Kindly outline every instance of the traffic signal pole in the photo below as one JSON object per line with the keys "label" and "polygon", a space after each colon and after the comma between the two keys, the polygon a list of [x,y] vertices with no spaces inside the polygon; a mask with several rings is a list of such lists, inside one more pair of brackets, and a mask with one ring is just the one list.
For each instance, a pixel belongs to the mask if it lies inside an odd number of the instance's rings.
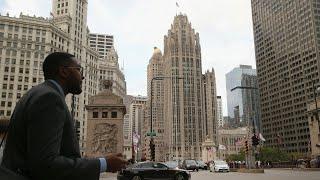
{"label": "traffic signal pole", "polygon": [[[150,86],[150,159],[151,161],[155,161],[155,144],[153,136],[155,136],[155,133],[153,131],[153,81],[156,80],[164,80],[166,78],[172,78],[170,77],[164,76],[160,76],[158,77],[154,77],[151,79]],[[176,79],[185,79],[182,77],[176,77]]]}
{"label": "traffic signal pole", "polygon": [[153,107],[153,80],[156,79],[157,79],[157,77],[153,77],[151,80],[150,87],[150,130],[151,134],[150,139],[150,155],[151,161],[155,161],[155,156],[154,158],[155,152],[154,142],[153,135],[153,109],[152,105]]}
{"label": "traffic signal pole", "polygon": [[[247,116],[249,116],[247,119],[247,126],[248,130],[246,140],[246,144],[247,142],[245,149],[246,147],[246,166],[249,170],[250,169],[255,166],[255,159],[253,156],[253,155],[255,151],[255,146],[252,145],[251,136],[253,134],[255,134],[255,125],[254,121],[255,115],[253,118],[252,113],[253,111],[253,114],[256,109],[254,109],[252,108],[250,112],[249,109],[247,109]],[[257,87],[245,86],[237,86],[231,89],[231,91],[233,91],[237,89],[246,90],[251,91],[251,97],[252,95],[254,90],[258,90],[258,88]],[[246,107],[249,108],[248,106]]]}

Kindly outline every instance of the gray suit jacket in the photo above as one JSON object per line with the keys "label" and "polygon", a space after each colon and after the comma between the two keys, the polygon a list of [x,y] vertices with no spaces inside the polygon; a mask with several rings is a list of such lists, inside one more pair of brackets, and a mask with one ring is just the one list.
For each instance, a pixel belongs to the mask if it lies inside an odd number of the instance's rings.
{"label": "gray suit jacket", "polygon": [[79,147],[74,128],[74,123],[66,104],[64,95],[59,93],[58,89],[51,81],[47,81],[34,87],[23,96],[17,104],[10,120],[10,126],[4,151],[2,165],[12,170],[28,176],[36,180],[74,180],[94,180],[99,179],[100,169],[100,164],[99,159],[85,159],[80,157]]}

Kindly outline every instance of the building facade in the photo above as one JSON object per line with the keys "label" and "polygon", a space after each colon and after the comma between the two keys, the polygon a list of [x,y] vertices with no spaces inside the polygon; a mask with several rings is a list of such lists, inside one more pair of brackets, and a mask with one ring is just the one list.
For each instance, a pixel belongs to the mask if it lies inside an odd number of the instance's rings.
{"label": "building facade", "polygon": [[89,36],[89,40],[90,48],[96,50],[99,54],[99,59],[107,59],[107,57],[110,53],[113,48],[114,48],[114,39],[113,35],[102,34],[94,33],[90,33]]}
{"label": "building facade", "polygon": [[222,128],[224,125],[223,109],[222,104],[222,100],[221,96],[217,96],[217,122],[218,128]]}
{"label": "building facade", "polygon": [[257,133],[261,132],[261,119],[260,110],[261,112],[260,105],[260,99],[258,85],[257,81],[257,77],[258,76],[254,75],[243,74],[242,77],[241,84],[243,89],[242,90],[242,99],[243,107],[245,107],[243,110],[243,119],[246,124],[250,125],[255,132],[253,133]]}
{"label": "building facade", "polygon": [[241,66],[233,69],[233,70],[226,74],[226,81],[227,97],[227,101],[228,115],[233,121],[234,126],[238,127],[241,126],[247,126],[247,122],[245,118],[246,114],[244,113],[248,112],[248,110],[249,106],[244,106],[245,92],[250,93],[254,91],[256,91],[250,87],[246,88],[246,84],[243,84],[243,81],[244,75],[256,75],[256,70],[251,68],[253,67],[252,66],[246,65],[239,65]]}
{"label": "building facade", "polygon": [[131,134],[131,129],[132,131],[131,124],[129,118],[129,114],[125,114],[123,122],[123,144],[124,142],[123,147],[123,154],[126,159],[131,159],[133,154],[132,151],[132,139],[129,138],[128,135]]}
{"label": "building facade", "polygon": [[[215,77],[213,71],[202,75],[201,49],[200,45],[199,34],[195,32],[188,20],[187,16],[181,14],[174,17],[173,23],[164,38],[164,53],[162,57],[154,61],[149,63],[149,68],[153,70],[148,75],[148,89],[152,91],[155,104],[152,103],[152,122],[160,125],[166,143],[160,145],[166,149],[166,159],[176,160],[181,159],[201,159],[202,153],[201,146],[207,136],[214,140],[216,137],[216,102]],[[163,79],[154,81],[151,88],[151,79],[158,75],[163,75]],[[162,111],[163,106],[163,127],[161,127],[161,115],[157,115]],[[207,117],[203,112],[208,112]],[[158,118],[159,122],[153,122]],[[148,91],[149,96],[152,92]],[[159,99],[164,98],[163,101]]]}
{"label": "building facade", "polygon": [[99,68],[98,66],[99,72],[98,71],[99,81],[99,89],[101,92],[102,88],[101,83],[105,80],[112,80],[113,82],[113,93],[120,96],[124,98],[126,94],[126,84],[125,77],[123,71],[123,69],[120,69],[119,64],[119,60],[118,55],[114,47],[114,39],[112,35],[90,33],[89,36],[89,40],[90,48],[98,52],[99,54]]}
{"label": "building facade", "polygon": [[118,61],[118,57],[117,52],[112,47],[105,59],[99,59],[99,67],[98,65],[99,70],[98,74],[99,78],[99,84],[100,82],[99,90],[101,90],[101,83],[105,80],[109,80],[113,81],[114,84],[112,88],[113,93],[122,97],[123,98],[127,95],[126,88],[126,83],[124,74],[122,70],[120,69]]}
{"label": "building facade", "polygon": [[241,148],[245,147],[244,146],[244,142],[247,138],[248,130],[246,127],[240,127],[242,128],[228,129],[219,129],[218,132],[218,137],[219,145],[222,145],[226,148],[224,149],[218,149],[217,155],[219,159],[226,159],[228,155],[241,153],[240,152]]}
{"label": "building facade", "polygon": [[144,131],[144,125],[146,109],[147,99],[149,99],[145,96],[139,96],[141,95],[135,96],[127,95],[125,99],[125,103],[127,107],[127,114],[125,115],[124,124],[124,144],[125,150],[124,154],[125,154],[127,159],[136,158],[134,159],[138,161],[142,159],[146,155],[142,152],[145,151],[144,140],[145,135],[148,131]]}
{"label": "building facade", "polygon": [[[156,132],[156,136],[154,137],[155,147],[155,161],[166,161],[168,157],[167,156],[168,143],[165,138],[165,127],[164,104],[164,81],[169,78],[157,79],[157,77],[165,77],[164,72],[164,62],[162,53],[159,48],[154,47],[154,51],[152,56],[149,61],[147,69],[148,95],[149,99],[148,104],[149,113],[149,117],[147,122],[148,126],[146,131],[150,133],[151,120],[152,122],[152,128],[153,132]],[[146,149],[148,149],[148,153],[150,151],[149,144],[150,143],[146,143]],[[145,138],[150,142],[150,136]],[[151,118],[151,107],[152,109],[152,121]],[[152,83],[152,88],[151,86]]]}
{"label": "building facade", "polygon": [[310,136],[309,148],[311,149],[311,154],[312,158],[315,158],[320,156],[320,122],[319,118],[320,116],[318,108],[320,104],[320,99],[318,98],[314,100],[309,102],[307,105],[307,112],[309,128]]}
{"label": "building facade", "polygon": [[[277,147],[288,152],[299,152],[304,153],[309,151],[308,145],[310,137],[309,133],[308,120],[306,114],[308,100],[313,99],[313,85],[319,86],[319,72],[320,68],[319,64],[320,26],[320,1],[275,1],[251,0],[256,62],[261,101],[261,111],[262,133],[266,140],[265,145],[272,147]],[[282,139],[280,142],[279,137]]]}
{"label": "building facade", "polygon": [[[63,1],[57,0],[52,0],[52,17],[48,18],[27,16],[22,14],[17,18],[8,16],[0,16],[0,81],[1,85],[0,92],[0,116],[5,118],[10,116],[16,104],[26,91],[32,87],[44,81],[42,69],[42,64],[45,57],[51,52],[60,51],[68,52],[75,55],[84,69],[83,74],[85,78],[82,84],[82,94],[75,96],[72,101],[71,95],[66,96],[66,101],[75,119],[77,129],[77,133],[82,153],[85,149],[87,130],[87,113],[84,106],[88,103],[90,97],[96,94],[99,90],[99,53],[89,47],[89,31],[87,27],[87,0],[67,0]],[[73,108],[70,104],[74,104]]]}
{"label": "building facade", "polygon": [[204,131],[202,136],[206,136],[204,140],[209,139],[215,143],[216,145],[217,141],[217,137],[218,119],[217,99],[216,88],[216,83],[214,70],[213,68],[211,72],[207,70],[202,76],[202,80],[203,92],[202,100],[203,106],[203,125],[202,127]]}
{"label": "building facade", "polygon": [[134,98],[132,102],[129,107],[129,113],[128,111],[129,116],[130,128],[129,134],[127,134],[128,139],[129,137],[130,144],[133,149],[132,150],[133,156],[135,160],[140,161],[142,157],[142,150],[143,150],[141,138],[144,135],[142,130],[143,126],[143,122],[145,117],[145,113],[147,100],[148,98],[144,96],[134,96]]}

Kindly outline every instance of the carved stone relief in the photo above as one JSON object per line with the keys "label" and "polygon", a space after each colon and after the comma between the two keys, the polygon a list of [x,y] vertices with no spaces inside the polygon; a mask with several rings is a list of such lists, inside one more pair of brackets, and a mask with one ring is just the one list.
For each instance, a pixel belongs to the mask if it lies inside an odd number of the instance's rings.
{"label": "carved stone relief", "polygon": [[102,123],[98,124],[96,124],[93,131],[93,135],[92,148],[93,153],[104,153],[102,154],[111,153],[115,153],[117,150],[117,137],[118,129],[116,124]]}

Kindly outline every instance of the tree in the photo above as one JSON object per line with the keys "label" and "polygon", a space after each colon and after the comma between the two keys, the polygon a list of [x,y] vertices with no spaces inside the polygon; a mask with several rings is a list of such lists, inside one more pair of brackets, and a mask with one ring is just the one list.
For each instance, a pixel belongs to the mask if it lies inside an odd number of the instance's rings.
{"label": "tree", "polygon": [[302,153],[298,152],[293,152],[289,153],[289,158],[290,156],[292,160],[304,159],[305,157],[306,156]]}
{"label": "tree", "polygon": [[239,154],[233,154],[227,155],[226,160],[226,161],[230,162],[228,161],[244,161],[245,159],[245,154],[244,150],[241,150]]}
{"label": "tree", "polygon": [[269,147],[262,147],[260,150],[260,152],[258,158],[261,161],[269,161],[274,162],[285,161],[289,161],[290,159],[290,158],[289,154],[283,151]]}

